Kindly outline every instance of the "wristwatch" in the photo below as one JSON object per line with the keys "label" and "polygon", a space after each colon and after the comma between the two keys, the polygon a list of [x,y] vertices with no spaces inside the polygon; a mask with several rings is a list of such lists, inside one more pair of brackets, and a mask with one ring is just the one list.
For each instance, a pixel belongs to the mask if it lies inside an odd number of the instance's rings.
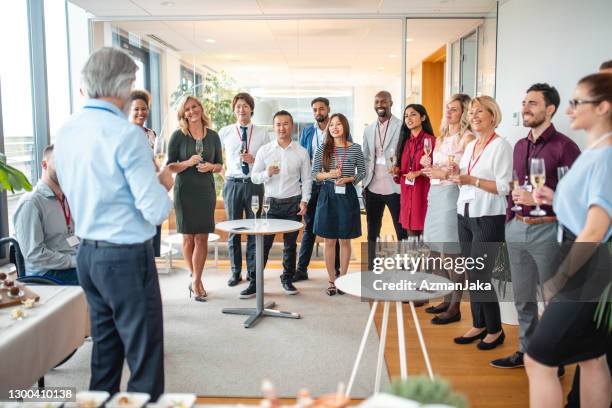
{"label": "wristwatch", "polygon": [[474,182],[475,187],[480,188],[480,179],[478,178],[476,178],[475,184]]}

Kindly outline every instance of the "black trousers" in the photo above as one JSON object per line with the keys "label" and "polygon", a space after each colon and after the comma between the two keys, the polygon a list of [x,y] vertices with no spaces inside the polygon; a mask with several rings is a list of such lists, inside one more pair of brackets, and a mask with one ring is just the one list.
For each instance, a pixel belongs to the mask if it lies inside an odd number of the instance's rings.
{"label": "black trousers", "polygon": [[156,234],[153,239],[153,243],[154,253],[155,257],[160,257],[161,255],[161,231],[162,227],[163,226],[159,225],[156,228]]}
{"label": "black trousers", "polygon": [[[270,207],[267,215],[269,219],[282,219],[294,221],[301,221],[301,217],[298,213],[300,209],[299,206],[301,200],[301,196],[296,196],[285,199],[278,199],[270,198]],[[296,266],[297,240],[299,231],[283,234],[284,247],[283,250],[283,272],[281,276],[281,282],[291,282],[295,274]],[[274,235],[266,235],[264,238],[264,268],[267,263],[270,250],[274,241]],[[249,270],[249,276],[251,280],[251,285],[255,280],[255,272],[251,273]]]}
{"label": "black trousers", "polygon": [[[464,215],[458,215],[458,232],[462,256],[476,258],[482,257],[484,261],[484,267],[480,272],[473,268],[468,277],[470,282],[479,281],[483,283],[490,283],[492,271],[495,265],[496,253],[492,249],[504,241],[504,231],[505,215],[487,216],[471,218],[467,210]],[[491,290],[470,291],[470,300],[474,328],[486,328],[487,333],[496,333],[502,330],[499,303],[495,291],[492,287]]]}
{"label": "black trousers", "polygon": [[[304,217],[305,228],[304,228],[300,245],[296,274],[306,275],[311,258],[316,238],[316,234],[314,234],[314,226],[316,210],[320,189],[320,185],[313,181],[310,199],[307,206],[307,211]],[[335,268],[337,273],[339,274],[340,264],[340,258],[339,241],[336,241],[336,247]]]}
{"label": "black trousers", "polygon": [[[263,205],[264,186],[254,184],[249,180],[244,182],[237,179],[227,178],[223,188],[223,192],[224,204],[228,220],[245,219],[251,219],[255,217],[251,207],[252,196],[258,196],[260,205],[257,217],[261,217]],[[228,249],[231,266],[232,275],[237,276],[241,276],[242,266],[241,234],[229,234],[228,239]],[[246,257],[247,269],[248,273],[254,276],[256,267],[255,258],[255,236],[249,235],[247,239]]]}
{"label": "black trousers", "polygon": [[128,247],[101,247],[83,242],[77,252],[77,266],[79,281],[85,292],[88,304],[91,323],[91,334],[93,341],[91,368],[90,390],[106,391],[112,394],[119,392],[123,363],[126,358],[131,373],[127,386],[127,391],[150,393],[153,402],[164,392],[164,359],[162,306],[158,278],[151,241],[145,243],[132,245]]}
{"label": "black trousers", "polygon": [[383,195],[371,192],[366,188],[363,190],[364,202],[366,210],[367,230],[368,252],[368,270],[373,270],[373,259],[375,255],[375,247],[377,238],[379,238],[385,206],[389,209],[393,222],[396,235],[398,241],[407,238],[407,232],[402,226],[399,221],[400,213],[400,194],[395,194]]}

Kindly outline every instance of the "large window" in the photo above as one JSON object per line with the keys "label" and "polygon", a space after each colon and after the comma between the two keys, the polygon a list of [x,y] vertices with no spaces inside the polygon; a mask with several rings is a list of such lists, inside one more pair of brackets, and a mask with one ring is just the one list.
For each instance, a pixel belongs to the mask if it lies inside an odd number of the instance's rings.
{"label": "large window", "polygon": [[[32,97],[30,71],[29,42],[27,8],[26,1],[0,1],[0,57],[0,76],[2,96],[2,108],[4,147],[8,164],[20,169],[31,181],[36,178],[36,166],[34,156],[34,147]],[[20,194],[8,193],[8,213],[10,222],[12,213]]]}

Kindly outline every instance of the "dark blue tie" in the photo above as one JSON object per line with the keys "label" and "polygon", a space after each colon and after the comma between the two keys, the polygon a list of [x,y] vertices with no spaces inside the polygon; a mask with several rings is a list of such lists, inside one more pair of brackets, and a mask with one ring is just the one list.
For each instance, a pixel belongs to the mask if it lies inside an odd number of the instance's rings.
{"label": "dark blue tie", "polygon": [[[242,146],[241,150],[243,153],[247,153],[247,127],[245,126],[241,126],[242,134],[241,141],[242,139]],[[244,175],[248,175],[249,173],[249,166],[247,162],[243,161],[241,163],[241,168]]]}

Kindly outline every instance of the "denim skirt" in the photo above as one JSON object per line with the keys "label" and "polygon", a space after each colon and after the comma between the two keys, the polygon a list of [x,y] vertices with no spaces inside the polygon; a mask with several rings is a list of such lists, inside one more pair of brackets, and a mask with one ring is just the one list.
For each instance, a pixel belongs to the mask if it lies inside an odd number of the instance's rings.
{"label": "denim skirt", "polygon": [[316,208],[315,216],[314,229],[315,234],[324,238],[335,239],[352,239],[361,236],[361,216],[359,204],[355,187],[350,183],[346,184],[345,194],[337,194],[335,191],[335,182],[325,181],[321,187]]}

